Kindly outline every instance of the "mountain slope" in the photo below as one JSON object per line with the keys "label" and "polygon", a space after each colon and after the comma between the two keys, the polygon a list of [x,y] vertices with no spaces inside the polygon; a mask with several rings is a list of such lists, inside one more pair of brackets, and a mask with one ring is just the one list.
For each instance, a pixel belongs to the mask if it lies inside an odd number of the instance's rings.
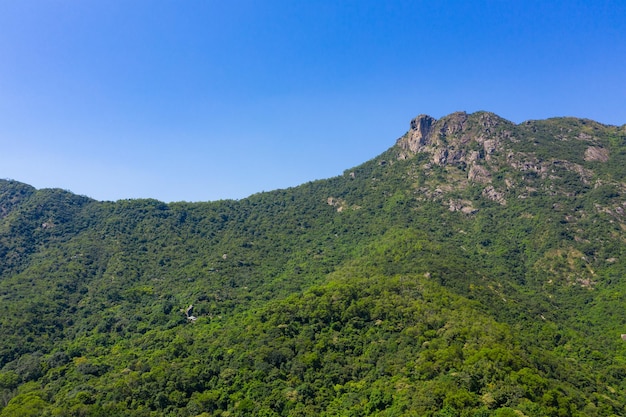
{"label": "mountain slope", "polygon": [[0,319],[0,415],[435,415],[440,416],[469,415],[623,415],[626,343],[619,336],[626,331],[624,264],[626,127],[605,126],[592,121],[564,118],[513,124],[489,112],[455,113],[438,120],[422,115],[411,121],[410,130],[383,154],[334,178],[232,201],[166,204],[153,200],[98,202],[60,190],[40,190],[12,181],[0,181],[0,291],[3,313]]}

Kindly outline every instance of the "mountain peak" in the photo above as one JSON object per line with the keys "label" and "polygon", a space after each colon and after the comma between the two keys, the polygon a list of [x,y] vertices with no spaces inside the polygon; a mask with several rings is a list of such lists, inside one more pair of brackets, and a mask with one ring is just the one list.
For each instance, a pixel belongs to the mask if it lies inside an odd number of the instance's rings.
{"label": "mountain peak", "polygon": [[411,120],[409,133],[399,140],[398,144],[401,148],[409,151],[415,153],[419,152],[422,148],[428,144],[433,125],[437,121],[433,117],[423,114]]}
{"label": "mountain peak", "polygon": [[[393,151],[397,160],[411,160],[423,177],[418,190],[425,195],[438,196],[445,201],[443,190],[448,190],[454,194],[473,186],[482,188],[481,196],[504,205],[509,198],[525,198],[533,193],[542,192],[548,195],[567,195],[578,192],[581,187],[590,187],[598,179],[598,174],[608,168],[601,168],[598,163],[616,166],[614,149],[621,135],[617,128],[605,126],[589,120],[572,118],[557,118],[527,122],[517,125],[493,113],[483,111],[474,113],[456,112],[438,119],[425,115],[419,115],[411,121],[409,131],[397,141]],[[612,184],[622,190],[625,186],[620,180]],[[616,174],[622,170],[614,168]],[[619,173],[615,178],[623,178]]]}
{"label": "mountain peak", "polygon": [[[506,127],[514,127],[514,124],[492,113],[486,112],[478,112],[471,114],[464,112],[455,112],[438,120],[428,115],[419,115],[411,121],[409,131],[397,141],[397,146],[400,150],[398,159],[407,159],[418,153],[431,153],[431,162],[437,165],[444,165],[448,163],[467,163],[478,158],[493,153],[499,146],[502,139],[511,136]],[[469,146],[473,143],[479,145]]]}

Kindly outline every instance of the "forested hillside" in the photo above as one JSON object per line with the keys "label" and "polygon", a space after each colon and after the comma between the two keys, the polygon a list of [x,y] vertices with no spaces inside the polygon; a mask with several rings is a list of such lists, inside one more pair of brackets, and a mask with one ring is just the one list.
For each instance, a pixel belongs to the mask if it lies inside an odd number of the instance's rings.
{"label": "forested hillside", "polygon": [[238,201],[166,204],[155,200],[96,201],[58,189],[39,189],[11,180],[0,180],[0,416],[440,416],[626,416],[626,253],[626,126],[608,126],[584,119],[560,118],[514,124],[486,111],[472,114],[455,113],[438,120],[418,115],[405,135],[379,156],[338,176],[288,189],[256,194]]}

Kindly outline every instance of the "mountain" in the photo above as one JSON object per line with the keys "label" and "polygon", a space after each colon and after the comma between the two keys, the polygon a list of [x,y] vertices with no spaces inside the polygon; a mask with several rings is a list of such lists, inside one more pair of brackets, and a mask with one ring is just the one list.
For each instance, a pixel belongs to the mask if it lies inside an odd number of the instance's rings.
{"label": "mountain", "polygon": [[336,177],[232,201],[166,204],[153,199],[100,202],[59,189],[37,189],[13,180],[0,183],[0,416],[370,416],[626,416],[626,279],[626,126],[607,126],[587,119],[558,118],[514,124],[489,112],[458,113],[437,120],[424,114],[411,121],[409,131],[381,155]]}

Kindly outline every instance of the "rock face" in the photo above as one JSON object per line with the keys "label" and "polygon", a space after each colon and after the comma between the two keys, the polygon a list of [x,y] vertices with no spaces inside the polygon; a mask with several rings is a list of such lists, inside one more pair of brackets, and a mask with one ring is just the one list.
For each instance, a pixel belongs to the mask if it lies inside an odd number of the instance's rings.
{"label": "rock face", "polygon": [[421,115],[411,120],[409,133],[407,134],[406,139],[399,142],[398,145],[403,149],[412,153],[416,153],[421,151],[430,143],[428,142],[433,123],[437,120],[427,115]]}
{"label": "rock face", "polygon": [[426,115],[420,115],[411,121],[409,132],[397,141],[397,146],[403,151],[397,156],[401,159],[406,159],[417,153],[430,153],[432,163],[442,166],[449,164],[471,164],[480,159],[489,160],[492,154],[497,151],[502,140],[511,133],[496,128],[513,124],[491,113],[483,112],[471,115],[464,112],[457,112],[438,120]]}
{"label": "rock face", "polygon": [[482,195],[491,200],[495,201],[502,205],[506,205],[506,201],[503,193],[496,191],[494,187],[493,186],[489,186],[484,189]]}
{"label": "rock face", "polygon": [[585,152],[584,159],[587,161],[594,161],[607,162],[609,158],[609,153],[607,149],[593,146],[589,146]]}
{"label": "rock face", "polygon": [[491,175],[489,171],[484,167],[473,162],[472,160],[471,165],[468,174],[468,178],[470,181],[484,183],[489,183],[491,180]]}
{"label": "rock face", "polygon": [[[537,121],[528,121],[517,125],[490,112],[479,112],[471,114],[456,112],[439,119],[423,114],[411,120],[409,131],[397,141],[394,150],[396,159],[403,161],[415,160],[416,165],[415,172],[422,173],[417,191],[424,196],[441,200],[444,205],[452,201],[449,206],[451,211],[463,211],[462,207],[474,207],[469,203],[460,204],[456,197],[446,198],[447,193],[458,193],[470,187],[481,187],[480,193],[473,193],[489,201],[504,205],[512,198],[524,198],[539,193],[550,195],[570,195],[578,187],[594,187],[594,171],[600,163],[608,163],[610,159],[610,138],[625,137],[624,127],[620,128],[607,126],[585,119],[559,118]],[[626,185],[615,182],[614,186],[620,189],[626,189]],[[562,159],[557,159],[552,155],[560,155]],[[604,208],[613,212],[615,208]],[[473,208],[464,211],[471,213]]]}
{"label": "rock face", "polygon": [[[484,184],[489,187],[482,193],[486,197],[503,205],[506,201],[503,194],[491,186],[493,173],[498,170],[494,163],[492,156],[502,148],[502,142],[511,136],[510,129],[515,125],[491,113],[482,112],[469,115],[464,112],[457,112],[438,120],[428,115],[420,115],[411,121],[409,131],[397,141],[398,159],[403,160],[409,159],[418,154],[427,154],[430,160],[424,167],[425,171],[435,166],[446,168],[456,167],[460,169],[464,177],[456,184],[457,188],[464,188],[471,184]],[[473,208],[464,212],[472,212]]]}

